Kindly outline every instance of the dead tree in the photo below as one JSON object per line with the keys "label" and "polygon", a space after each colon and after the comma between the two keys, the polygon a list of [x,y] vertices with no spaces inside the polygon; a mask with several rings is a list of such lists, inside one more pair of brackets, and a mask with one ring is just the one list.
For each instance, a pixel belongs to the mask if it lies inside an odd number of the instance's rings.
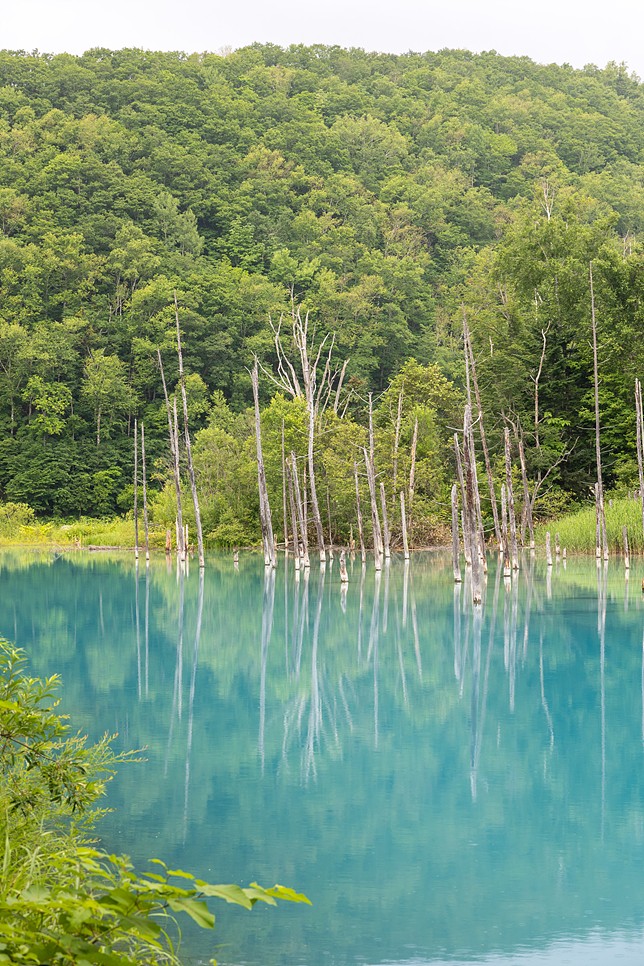
{"label": "dead tree", "polygon": [[255,420],[256,449],[257,457],[260,518],[265,566],[276,566],[273,531],[271,513],[267,487],[263,457],[261,437],[261,426],[259,404],[258,379],[258,363],[256,356],[251,375],[254,402]]}
{"label": "dead tree", "polygon": [[281,448],[282,470],[283,521],[285,552],[288,555],[289,538],[287,516],[287,488],[286,471],[285,448],[285,432],[284,419],[282,419],[281,428]]}
{"label": "dead tree", "polygon": [[457,485],[453,484],[451,492],[452,530],[453,573],[455,582],[460,584],[461,578],[459,556],[459,536],[458,513],[458,506]]}
{"label": "dead tree", "polygon": [[477,511],[475,494],[478,488],[475,456],[472,444],[473,435],[472,431],[470,406],[466,404],[465,411],[463,435],[464,443],[464,462],[465,494],[464,519],[469,535],[472,563],[472,599],[474,604],[480,604],[482,600],[482,558],[485,548],[479,548]]}
{"label": "dead tree", "polygon": [[393,457],[393,491],[395,495],[397,488],[398,464],[398,459],[400,439],[402,419],[403,391],[401,390],[398,399],[398,405],[395,426]]}
{"label": "dead tree", "polygon": [[304,515],[302,495],[300,491],[295,452],[291,452],[291,470],[294,495],[296,506],[299,531],[302,550],[301,553],[303,568],[308,569],[310,565],[307,527]]}
{"label": "dead tree", "polygon": [[291,517],[291,529],[293,537],[293,549],[295,570],[299,572],[301,560],[300,543],[298,535],[298,531],[297,514],[295,502],[293,481],[290,467],[287,461],[284,468],[288,492]]}
{"label": "dead tree", "polygon": [[182,516],[182,501],[180,475],[179,450],[178,434],[175,433],[175,421],[173,417],[173,409],[170,404],[160,350],[157,348],[157,356],[162,382],[168,420],[170,451],[171,456],[177,508],[176,522],[177,542],[177,552],[181,558],[185,559],[184,534]]}
{"label": "dead tree", "polygon": [[410,471],[409,482],[409,531],[410,537],[413,542],[413,527],[412,522],[413,504],[415,489],[415,477],[416,459],[418,432],[418,417],[415,418],[411,447]]}
{"label": "dead tree", "polygon": [[642,403],[642,391],[640,379],[635,379],[636,428],[638,472],[639,478],[639,495],[642,511],[642,525],[644,533],[644,415]]}
{"label": "dead tree", "polygon": [[145,543],[146,561],[150,560],[149,537],[149,523],[147,493],[147,481],[146,464],[144,424],[141,422],[141,450],[142,472],[143,506],[144,533]]}
{"label": "dead tree", "polygon": [[[181,560],[185,561],[187,553],[187,541],[186,537],[187,531],[187,525],[183,525],[182,514],[180,519],[179,508],[178,509],[176,524],[177,531],[181,530],[181,536],[177,535],[177,547],[179,551]],[[174,394],[172,400],[172,409],[173,429],[175,444],[175,457],[177,461],[177,475],[179,472],[179,450],[180,452],[177,406],[176,394]]]}
{"label": "dead tree", "polygon": [[535,549],[534,525],[532,511],[532,502],[530,496],[526,465],[524,445],[521,435],[517,431],[517,437],[519,456],[522,478],[524,505],[524,518],[528,530],[530,551]]}
{"label": "dead tree", "polygon": [[506,426],[504,433],[505,451],[506,487],[507,504],[510,534],[510,546],[513,570],[519,569],[514,495],[513,490],[511,455],[509,430]]}
{"label": "dead tree", "polygon": [[599,400],[598,375],[597,332],[592,267],[592,261],[589,266],[589,279],[591,303],[591,315],[593,346],[594,401],[595,405],[595,434],[598,498],[598,510],[600,518],[602,549],[604,559],[608,559],[608,544],[604,500],[602,473],[600,438],[600,423]]}
{"label": "dead tree", "polygon": [[[346,362],[340,373],[330,367],[336,337],[327,335],[316,346],[315,333],[309,331],[309,312],[302,317],[301,309],[293,307],[291,313],[292,342],[297,365],[297,369],[285,349],[281,329],[283,318],[276,326],[271,322],[277,359],[277,375],[263,369],[269,378],[283,391],[292,397],[304,399],[307,413],[308,431],[307,461],[312,513],[321,563],[326,561],[326,553],[322,523],[317,494],[314,455],[314,447],[316,427],[320,417],[328,405],[336,378],[345,374]],[[336,407],[338,398],[336,391]]]}
{"label": "dead tree", "polygon": [[483,412],[476,370],[476,366],[466,316],[464,310],[463,318],[465,350],[471,372],[472,381],[478,414],[478,424],[483,454],[493,516],[495,533],[497,543],[500,549],[501,537],[498,510],[491,464],[483,422]]}
{"label": "dead tree", "polygon": [[384,482],[380,481],[380,492],[382,513],[383,529],[383,550],[385,558],[390,558],[391,556],[390,534],[388,522],[386,503],[386,496]]}
{"label": "dead tree", "polygon": [[401,516],[401,524],[403,544],[404,558],[406,561],[410,558],[407,528],[406,511],[405,504],[404,491],[400,490]]}
{"label": "dead tree", "polygon": [[175,290],[174,295],[177,341],[177,347],[179,367],[179,381],[181,390],[184,424],[184,435],[189,477],[194,508],[198,547],[199,567],[203,568],[205,564],[203,536],[200,511],[194,467],[192,456],[191,441],[189,429],[187,397],[184,372],[182,350],[177,296]]}
{"label": "dead tree", "polygon": [[135,417],[134,434],[134,496],[133,505],[134,519],[135,541],[135,559],[138,560],[139,554],[139,539],[138,516],[138,423]]}
{"label": "dead tree", "polygon": [[457,432],[454,435],[454,447],[457,473],[461,494],[461,508],[464,554],[466,566],[471,565],[473,549],[470,542],[470,532],[465,520],[466,512],[466,494],[465,479],[462,462],[460,445]]}
{"label": "dead tree", "polygon": [[511,564],[509,548],[507,516],[507,498],[506,485],[504,482],[501,487],[501,517],[502,539],[503,571],[504,577],[511,577]]}
{"label": "dead tree", "polygon": [[382,570],[382,558],[383,554],[382,545],[382,536],[379,517],[374,476],[369,455],[365,447],[363,450],[367,472],[367,476],[370,498],[372,521],[372,527],[374,551],[375,569]]}
{"label": "dead tree", "polygon": [[364,563],[366,559],[366,555],[364,539],[363,524],[360,496],[358,474],[356,462],[354,460],[354,473],[356,494],[357,512],[357,517],[359,536],[362,563]]}
{"label": "dead tree", "polygon": [[[373,413],[373,402],[372,393],[369,393],[368,398],[369,451],[368,462],[368,478],[371,496],[371,482],[376,493],[375,445],[374,440]],[[376,558],[381,560],[385,552],[382,530],[380,525],[379,517],[376,500],[375,509],[375,517],[378,521],[377,529],[375,527],[373,533],[374,539],[374,551]],[[372,504],[372,521],[373,519],[374,506]],[[377,538],[378,544],[376,549],[376,540]]]}

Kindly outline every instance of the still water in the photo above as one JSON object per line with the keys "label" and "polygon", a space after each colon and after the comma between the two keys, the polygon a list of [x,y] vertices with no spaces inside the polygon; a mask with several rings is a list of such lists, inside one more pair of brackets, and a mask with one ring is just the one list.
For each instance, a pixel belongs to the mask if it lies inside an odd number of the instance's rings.
{"label": "still water", "polygon": [[448,557],[420,553],[407,565],[396,559],[381,575],[355,561],[346,593],[341,590],[337,566],[296,581],[291,560],[266,577],[259,557],[211,557],[202,580],[195,566],[185,576],[161,558],[137,570],[131,557],[6,553],[0,556],[0,633],[27,650],[33,673],[63,675],[63,706],[91,736],[117,731],[120,747],[145,748],[146,762],[124,766],[110,788],[111,813],[102,828],[105,848],[129,853],[140,867],[154,855],[211,881],[289,885],[308,894],[314,906],[257,907],[251,912],[218,905],[216,933],[185,936],[184,960],[253,966],[312,966],[482,964],[641,964],[644,960],[644,564],[637,564],[627,582],[617,560],[598,570],[594,560],[571,560],[548,571],[542,561],[526,558],[516,579],[506,582],[491,563],[483,606],[472,613],[467,584],[455,586]]}

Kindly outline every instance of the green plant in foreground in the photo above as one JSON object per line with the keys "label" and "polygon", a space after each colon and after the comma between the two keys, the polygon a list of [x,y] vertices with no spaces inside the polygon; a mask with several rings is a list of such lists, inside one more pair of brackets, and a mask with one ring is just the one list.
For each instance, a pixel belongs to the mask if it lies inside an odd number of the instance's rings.
{"label": "green plant in foreground", "polygon": [[215,898],[250,909],[257,901],[275,905],[277,900],[309,903],[306,897],[280,885],[265,889],[254,883],[244,888],[234,884],[210,884],[182,871],[169,869],[161,860],[153,859],[154,871],[137,874],[127,857],[106,853],[90,844],[88,830],[101,811],[95,806],[118,763],[134,756],[113,754],[110,736],[91,746],[83,736],[70,734],[66,719],[56,711],[57,676],[44,681],[25,675],[23,653],[0,639],[0,849],[0,963],[117,966],[179,962],[171,934],[176,934],[175,915],[184,912],[202,927],[213,928],[215,919],[205,900]]}

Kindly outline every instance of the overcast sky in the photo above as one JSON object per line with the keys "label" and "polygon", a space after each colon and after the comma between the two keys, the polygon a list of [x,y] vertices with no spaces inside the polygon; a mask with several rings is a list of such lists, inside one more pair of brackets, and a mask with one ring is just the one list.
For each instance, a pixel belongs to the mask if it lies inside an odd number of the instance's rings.
{"label": "overcast sky", "polygon": [[589,62],[603,67],[610,60],[624,63],[644,78],[644,0],[540,0],[392,0],[316,0],[142,0],[4,0],[0,26],[0,48],[79,53],[92,47],[139,47],[158,50],[215,51],[256,42],[335,44],[389,52],[437,50],[445,47],[495,51],[508,55],[527,55],[540,62],[567,62],[578,68]]}

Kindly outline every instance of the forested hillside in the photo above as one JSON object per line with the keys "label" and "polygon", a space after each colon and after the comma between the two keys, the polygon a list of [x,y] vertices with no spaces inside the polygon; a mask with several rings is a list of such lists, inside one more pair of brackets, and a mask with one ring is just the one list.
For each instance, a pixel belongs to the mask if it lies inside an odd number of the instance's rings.
{"label": "forested hillside", "polygon": [[[441,522],[453,473],[448,439],[461,416],[463,312],[469,321],[491,448],[500,452],[505,414],[523,433],[532,477],[558,462],[545,510],[586,496],[595,474],[589,267],[592,260],[598,329],[604,460],[607,485],[627,485],[635,481],[633,381],[643,366],[644,85],[618,65],[580,70],[496,55],[454,51],[396,56],[336,48],[252,46],[223,56],[96,50],[79,57],[0,52],[0,500],[24,503],[44,515],[112,514],[130,509],[134,418],[145,421],[158,520],[172,518],[167,462],[167,421],[155,351],[161,347],[171,389],[177,380],[174,291],[178,299],[205,530],[221,541],[248,540],[258,532],[249,368],[256,353],[268,370],[276,365],[270,323],[300,304],[321,337],[336,333],[335,360],[348,361],[340,406],[326,415],[317,453],[325,503],[338,533],[345,536],[353,511],[353,463],[366,426],[367,393],[374,392],[377,459],[386,483],[408,471],[410,439],[418,417],[417,521]],[[306,420],[299,402],[276,396],[274,384],[261,380],[269,481],[278,501],[282,419],[289,447],[303,453]],[[399,458],[392,441],[401,388],[403,400]]]}

